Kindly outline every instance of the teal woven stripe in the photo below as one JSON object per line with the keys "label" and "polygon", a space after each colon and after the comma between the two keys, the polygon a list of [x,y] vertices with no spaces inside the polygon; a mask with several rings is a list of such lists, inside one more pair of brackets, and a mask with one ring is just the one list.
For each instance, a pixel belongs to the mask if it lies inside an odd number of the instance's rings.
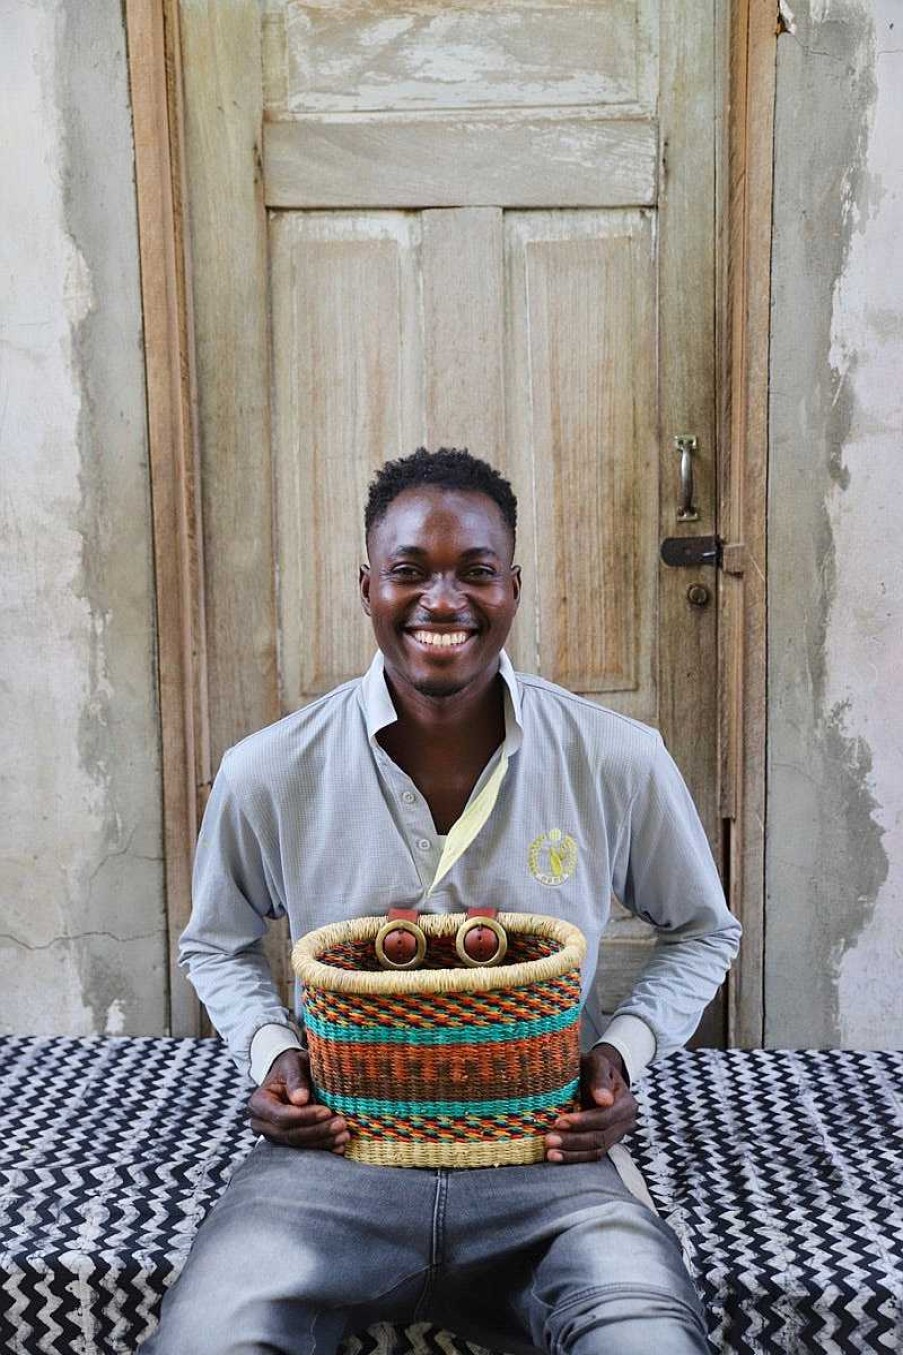
{"label": "teal woven stripe", "polygon": [[487,1027],[473,1026],[425,1029],[373,1026],[362,1027],[338,1022],[325,1022],[308,1011],[304,1012],[304,1026],[321,1038],[349,1043],[390,1043],[424,1045],[445,1045],[494,1043],[524,1039],[569,1028],[579,1020],[579,1011],[576,1004],[566,1011],[528,1021],[497,1023]]}
{"label": "teal woven stripe", "polygon": [[437,1118],[459,1118],[465,1116],[475,1116],[481,1118],[522,1114],[526,1112],[559,1106],[564,1101],[573,1100],[580,1081],[576,1079],[560,1089],[519,1098],[479,1101],[412,1101],[349,1097],[337,1094],[329,1094],[318,1088],[318,1098],[340,1114],[357,1114],[395,1119],[414,1120],[418,1117]]}

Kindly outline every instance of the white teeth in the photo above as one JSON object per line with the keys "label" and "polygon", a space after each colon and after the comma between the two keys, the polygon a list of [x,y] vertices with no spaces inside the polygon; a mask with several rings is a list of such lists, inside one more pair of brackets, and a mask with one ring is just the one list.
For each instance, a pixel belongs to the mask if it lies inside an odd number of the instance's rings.
{"label": "white teeth", "polygon": [[441,634],[433,632],[419,631],[414,633],[416,639],[420,642],[435,647],[448,647],[464,643],[468,637],[467,632],[447,633]]}

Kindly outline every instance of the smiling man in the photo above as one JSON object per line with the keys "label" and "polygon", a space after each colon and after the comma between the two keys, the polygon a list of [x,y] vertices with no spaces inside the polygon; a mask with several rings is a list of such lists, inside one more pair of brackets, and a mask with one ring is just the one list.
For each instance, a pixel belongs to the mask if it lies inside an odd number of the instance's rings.
{"label": "smiling man", "polygon": [[[404,1323],[427,1318],[502,1350],[541,1349],[560,1355],[679,1355],[708,1349],[698,1301],[672,1232],[658,1217],[620,1141],[636,1120],[631,1083],[689,1037],[736,953],[740,927],[727,909],[705,836],[680,775],[656,732],[511,666],[503,648],[518,606],[522,579],[515,561],[516,501],[507,480],[463,450],[420,451],[383,467],[372,484],[365,519],[369,563],[360,570],[360,595],[379,649],[367,673],[229,750],[215,782],[198,846],[192,919],[182,939],[182,960],[214,1023],[258,1086],[248,1102],[251,1125],[262,1137],[202,1227],[147,1352],[204,1355],[258,1351],[330,1355],[344,1335],[380,1319]],[[345,1160],[348,1125],[312,1098],[302,1035],[279,1000],[261,946],[268,919],[288,915],[293,937],[340,918],[385,913],[391,905],[454,912],[479,905],[560,915],[582,928],[594,957],[613,894],[660,931],[665,944],[603,1032],[596,1007],[591,963],[584,976],[582,1109],[560,1119],[546,1139],[546,1161],[535,1166],[454,1171],[377,1168]]]}

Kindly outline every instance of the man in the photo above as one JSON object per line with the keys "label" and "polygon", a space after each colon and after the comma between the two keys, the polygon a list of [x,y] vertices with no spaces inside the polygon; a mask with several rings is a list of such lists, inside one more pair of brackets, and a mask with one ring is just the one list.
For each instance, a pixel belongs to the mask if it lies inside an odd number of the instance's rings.
{"label": "man", "polygon": [[[517,504],[507,480],[463,450],[420,451],[383,467],[371,487],[365,520],[369,561],[360,571],[360,593],[379,651],[367,674],[239,744],[226,755],[213,790],[198,847],[193,916],[182,940],[182,959],[217,1028],[259,1085],[248,1102],[251,1125],[262,1137],[204,1224],[146,1352],[194,1355],[259,1351],[329,1355],[344,1335],[376,1320],[430,1319],[503,1350],[532,1347],[569,1355],[680,1355],[707,1350],[699,1306],[672,1232],[623,1182],[608,1153],[636,1120],[630,1083],[691,1034],[738,948],[739,927],[726,907],[706,839],[680,776],[656,732],[532,676],[515,675],[503,649],[520,598],[520,568],[513,563]],[[476,904],[562,915],[582,928],[594,958],[613,892],[662,932],[663,945],[600,1039],[592,1000],[584,1008],[583,1110],[563,1117],[546,1139],[546,1161],[535,1166],[456,1171],[396,1170],[345,1161],[348,1125],[312,1099],[306,1053],[273,985],[261,946],[267,918],[288,914],[293,937],[336,919],[425,904],[433,911],[459,911]],[[445,838],[487,783],[495,790],[489,815],[442,878],[435,880]],[[593,993],[592,964],[586,965],[584,996]]]}

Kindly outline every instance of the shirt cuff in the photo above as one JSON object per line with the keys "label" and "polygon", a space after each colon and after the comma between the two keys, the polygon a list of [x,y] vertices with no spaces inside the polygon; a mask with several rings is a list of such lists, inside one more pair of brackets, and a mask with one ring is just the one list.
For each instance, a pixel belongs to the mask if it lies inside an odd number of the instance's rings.
{"label": "shirt cuff", "polygon": [[631,1014],[622,1014],[614,1017],[596,1044],[606,1043],[616,1049],[623,1059],[629,1083],[632,1088],[641,1078],[654,1058],[656,1047],[656,1040],[652,1029],[641,1019]]}
{"label": "shirt cuff", "polygon": [[302,1047],[301,1042],[293,1028],[284,1024],[268,1023],[258,1028],[252,1039],[250,1047],[250,1073],[253,1080],[257,1085],[261,1085],[276,1057],[287,1050]]}

